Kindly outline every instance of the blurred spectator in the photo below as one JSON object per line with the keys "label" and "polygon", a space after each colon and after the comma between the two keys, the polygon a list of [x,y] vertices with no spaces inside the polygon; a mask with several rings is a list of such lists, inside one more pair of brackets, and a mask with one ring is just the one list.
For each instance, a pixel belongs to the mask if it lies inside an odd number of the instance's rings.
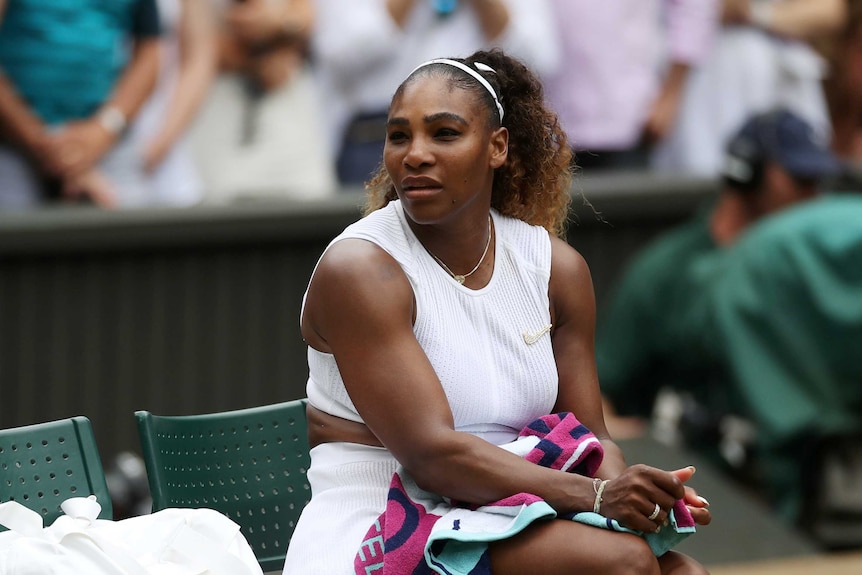
{"label": "blurred spectator", "polygon": [[833,141],[833,149],[836,153],[858,169],[862,164],[862,0],[849,0],[847,24],[833,42],[824,43],[823,49],[829,62],[829,72],[824,84],[834,132]]}
{"label": "blurred spectator", "polygon": [[712,54],[692,75],[686,86],[678,120],[668,137],[657,147],[652,162],[657,169],[677,171],[707,177],[718,177],[722,166],[724,146],[734,129],[751,115],[781,106],[789,108],[807,120],[825,139],[831,136],[829,119],[821,82],[825,74],[825,62],[808,44],[816,38],[837,33],[843,24],[846,10],[845,0],[723,0],[723,25]]}
{"label": "blurred spectator", "polygon": [[[117,201],[109,182],[138,169],[133,146],[124,133],[125,125],[137,112],[152,90],[158,67],[158,13],[154,0],[121,0],[105,3],[71,0],[61,3],[32,0],[7,0],[0,35],[0,124],[2,131],[0,148],[0,208],[23,209],[37,206],[50,199],[82,197],[102,205],[114,205]],[[106,179],[95,170],[98,165],[105,173]]]}
{"label": "blurred spectator", "polygon": [[163,33],[161,41],[159,78],[155,89],[130,128],[130,133],[138,158],[139,171],[122,180],[112,181],[117,192],[118,204],[123,207],[152,205],[185,206],[199,202],[203,194],[203,186],[194,163],[187,135],[187,130],[209,88],[215,69],[215,36],[209,0],[157,0]]}
{"label": "blurred spectator", "polygon": [[[768,219],[740,240],[722,261],[705,296],[711,322],[704,332],[710,353],[727,372],[741,412],[755,424],[758,468],[770,497],[784,518],[800,520],[803,528],[813,517],[799,515],[805,498],[840,500],[840,493],[806,493],[804,479],[809,473],[818,476],[820,488],[837,479],[840,487],[856,494],[857,508],[835,506],[847,521],[854,513],[857,527],[862,518],[858,495],[862,488],[859,463],[862,452],[857,438],[862,431],[862,364],[859,360],[862,331],[862,199],[856,194],[826,196]],[[807,467],[819,458],[817,451],[831,447],[824,440],[856,433],[855,454],[836,462],[838,477],[825,475],[823,469]]]}
{"label": "blurred spectator", "polygon": [[329,123],[330,146],[340,181],[344,184],[363,184],[380,164],[385,134],[385,124],[389,102],[400,81],[422,62],[435,58],[466,55],[480,48],[500,47],[513,56],[523,59],[538,73],[547,74],[557,66],[558,48],[547,0],[463,0],[451,2],[428,0],[315,0],[318,19],[313,45],[314,56]]}
{"label": "blurred spectator", "polygon": [[206,187],[205,201],[219,203],[252,198],[285,198],[308,199],[325,197],[334,192],[336,186],[333,172],[326,154],[322,116],[306,53],[314,18],[311,0],[219,0],[216,4],[219,31],[219,62],[220,70],[193,128],[193,147]]}
{"label": "blurred spectator", "polygon": [[649,164],[648,147],[664,138],[674,124],[682,93],[690,71],[707,57],[718,23],[718,0],[605,0],[598,2],[587,0],[551,0],[560,38],[564,65],[546,79],[547,93],[576,152],[575,163],[584,168],[646,168]]}
{"label": "blurred spectator", "polygon": [[[726,148],[723,188],[715,203],[691,221],[668,233],[644,249],[625,272],[599,322],[596,345],[597,367],[604,396],[619,415],[647,417],[652,413],[656,396],[662,388],[670,388],[690,395],[710,413],[724,414],[733,403],[724,373],[717,369],[709,350],[702,342],[707,301],[704,294],[718,265],[728,254],[727,248],[755,222],[788,206],[814,196],[822,180],[837,173],[840,165],[823,142],[816,137],[811,126],[792,112],[782,109],[754,116],[740,128]],[[611,420],[608,427],[621,421]]]}

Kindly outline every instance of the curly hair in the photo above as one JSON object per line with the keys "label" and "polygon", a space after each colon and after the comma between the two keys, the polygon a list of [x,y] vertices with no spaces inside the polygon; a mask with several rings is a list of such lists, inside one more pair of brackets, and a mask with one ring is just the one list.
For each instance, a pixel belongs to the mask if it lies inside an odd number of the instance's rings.
{"label": "curly hair", "polygon": [[[448,77],[454,85],[476,94],[487,109],[489,128],[504,126],[509,130],[508,156],[506,162],[494,172],[491,206],[502,214],[539,226],[560,237],[564,237],[571,199],[570,188],[572,174],[570,166],[572,152],[555,113],[545,106],[542,83],[523,63],[497,49],[489,51],[479,51],[464,59],[451,58],[472,67],[494,87],[505,113],[501,124],[498,111],[491,95],[476,79],[460,69],[443,64],[433,64],[417,69],[400,85],[393,98],[397,98],[410,83],[421,77],[433,75]],[[396,198],[395,185],[382,165],[366,186],[367,196],[363,214],[367,214],[383,207]],[[490,66],[495,72],[484,71],[475,67],[476,61]]]}

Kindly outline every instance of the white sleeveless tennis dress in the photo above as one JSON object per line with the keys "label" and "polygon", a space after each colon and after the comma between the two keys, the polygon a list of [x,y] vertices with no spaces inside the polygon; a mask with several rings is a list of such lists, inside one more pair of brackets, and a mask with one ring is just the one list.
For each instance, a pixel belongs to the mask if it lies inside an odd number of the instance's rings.
{"label": "white sleeveless tennis dress", "polygon": [[[436,263],[410,230],[400,202],[395,201],[346,228],[330,245],[347,238],[365,239],[379,246],[399,262],[410,282],[418,305],[414,333],[432,364],[448,397],[457,430],[476,435],[498,445],[512,441],[523,426],[552,410],[557,394],[557,373],[551,343],[548,287],[551,261],[551,244],[548,231],[492,211],[496,241],[494,273],[487,286],[476,291],[459,284]],[[397,463],[388,450],[342,442],[318,445],[311,452],[311,465],[308,475],[313,497],[301,516],[290,544],[284,570],[284,575],[352,575],[354,557],[368,528],[385,508],[387,492]],[[355,421],[362,421],[347,393],[333,356],[309,348],[308,399],[313,406],[333,415]]]}

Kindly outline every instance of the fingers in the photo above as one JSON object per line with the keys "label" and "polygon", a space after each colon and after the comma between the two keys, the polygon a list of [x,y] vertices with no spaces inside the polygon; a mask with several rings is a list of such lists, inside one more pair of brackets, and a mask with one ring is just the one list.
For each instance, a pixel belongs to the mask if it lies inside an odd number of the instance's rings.
{"label": "fingers", "polygon": [[673,507],[673,502],[666,504],[654,503],[648,511],[643,508],[639,508],[641,512],[640,515],[632,520],[632,528],[647,533],[658,532],[669,523],[669,510]]}
{"label": "fingers", "polygon": [[683,483],[688,482],[695,473],[696,469],[694,466],[689,466],[669,472],[679,479]]}
{"label": "fingers", "polygon": [[676,501],[682,499],[688,506],[696,523],[706,526],[711,520],[711,515],[708,509],[709,502],[690,487],[682,485],[694,475],[695,469],[691,466],[669,472],[643,465],[635,465],[628,468],[620,475],[608,483],[604,492],[601,513],[615,519],[625,526],[643,532],[656,532],[669,522],[669,513]]}
{"label": "fingers", "polygon": [[688,509],[692,516],[692,517],[696,524],[701,525],[708,525],[711,521],[711,512],[706,508],[688,506]]}
{"label": "fingers", "polygon": [[626,527],[645,532],[657,532],[668,517],[668,512],[677,500],[683,496],[682,483],[670,473],[643,465],[636,465],[626,469],[622,474],[608,483],[604,491],[601,512],[608,517],[614,518]]}
{"label": "fingers", "polygon": [[692,488],[688,486],[684,486],[685,493],[684,500],[687,505],[694,507],[704,508],[709,507],[709,501],[705,498],[698,495],[696,491]]}
{"label": "fingers", "polygon": [[[641,502],[641,503],[624,508],[613,517],[624,527],[645,533],[658,533],[667,520],[667,513],[663,508],[659,507],[659,513],[655,515],[655,504],[651,505],[647,502]],[[650,519],[654,514],[656,519]]]}
{"label": "fingers", "polygon": [[[662,507],[655,504],[649,514],[641,508],[642,516],[619,521],[625,526],[646,533],[657,533],[670,524],[670,513],[673,508],[673,503],[668,507]],[[707,507],[686,505],[686,506],[695,524],[704,526],[711,524],[711,512]]]}
{"label": "fingers", "polygon": [[685,494],[684,501],[695,522],[700,525],[708,525],[711,521],[711,513],[709,510],[709,501],[705,498],[697,494],[695,490],[689,486],[685,486]]}

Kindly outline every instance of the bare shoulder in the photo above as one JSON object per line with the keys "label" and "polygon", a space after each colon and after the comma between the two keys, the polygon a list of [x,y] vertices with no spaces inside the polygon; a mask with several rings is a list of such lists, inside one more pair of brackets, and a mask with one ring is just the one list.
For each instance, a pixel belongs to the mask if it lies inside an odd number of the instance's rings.
{"label": "bare shoulder", "polygon": [[591,277],[589,267],[585,259],[576,249],[560,238],[551,236],[552,251],[551,274],[551,290],[556,282],[562,283],[570,289],[585,282],[591,285]]}
{"label": "bare shoulder", "polygon": [[332,245],[321,258],[309,285],[302,320],[303,336],[309,344],[323,351],[329,351],[329,342],[335,338],[366,332],[376,329],[383,329],[382,324],[405,322],[408,329],[412,326],[413,292],[405,273],[397,261],[377,244],[361,239],[344,239]]}
{"label": "bare shoulder", "polygon": [[558,323],[560,319],[574,314],[581,315],[594,312],[594,291],[589,267],[585,259],[576,249],[560,238],[552,237],[552,255],[549,294],[553,313]]}
{"label": "bare shoulder", "polygon": [[315,272],[313,281],[326,282],[326,286],[330,280],[344,280],[357,281],[361,284],[355,287],[360,288],[368,282],[381,281],[391,281],[396,278],[403,278],[406,282],[406,277],[401,267],[395,259],[381,247],[374,243],[366,240],[352,238],[338,241],[331,246],[322,257]]}

